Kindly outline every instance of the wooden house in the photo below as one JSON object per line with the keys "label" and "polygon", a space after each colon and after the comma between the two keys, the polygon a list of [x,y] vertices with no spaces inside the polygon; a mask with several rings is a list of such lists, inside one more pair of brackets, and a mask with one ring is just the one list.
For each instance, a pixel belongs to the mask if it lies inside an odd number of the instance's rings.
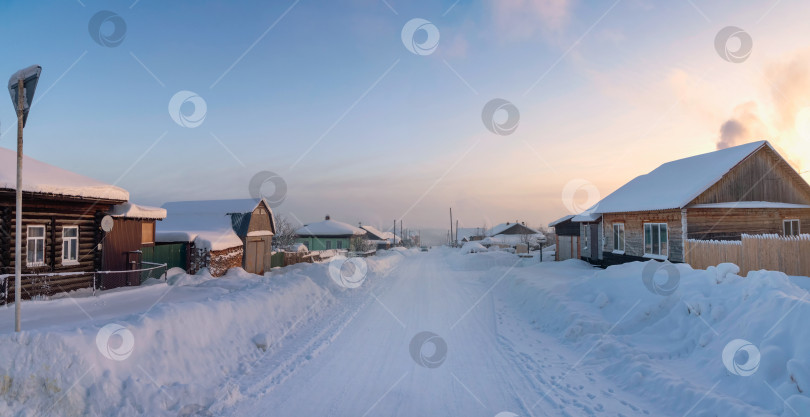
{"label": "wooden house", "polygon": [[[233,200],[217,200],[170,202],[163,205],[169,216],[169,220],[158,225],[156,236],[156,256],[169,256],[167,260],[193,274],[202,268],[207,267],[213,276],[220,276],[233,267],[242,267],[249,273],[263,274],[271,269],[272,239],[276,231],[275,221],[269,204],[264,200],[237,199]],[[168,253],[179,253],[180,257],[176,257]],[[177,259],[182,259],[182,265],[177,265]]]}
{"label": "wooden house", "polygon": [[479,242],[486,247],[495,246],[505,248],[509,247],[514,248],[519,244],[527,244],[530,249],[539,249],[546,240],[546,238],[544,234],[520,222],[513,222],[515,223],[508,222],[497,225],[488,230],[485,237]]}
{"label": "wooden house", "polygon": [[331,220],[330,216],[326,215],[324,221],[308,224],[296,230],[295,234],[298,238],[298,242],[306,245],[311,251],[315,251],[337,249],[350,250],[352,239],[359,238],[365,238],[367,234],[366,230],[342,222]]}
{"label": "wooden house", "polygon": [[143,269],[144,261],[148,262],[153,260],[152,254],[155,246],[155,223],[166,218],[166,209],[151,207],[129,203],[123,203],[112,207],[108,213],[113,219],[113,228],[105,234],[103,242],[102,268],[106,271],[125,271],[120,273],[108,273],[100,274],[98,278],[98,285],[102,288],[107,289],[132,285],[140,285],[141,274],[137,272],[133,273],[128,271]]}
{"label": "wooden house", "polygon": [[[104,235],[100,227],[101,219],[116,205],[126,203],[130,197],[126,190],[53,166],[25,156],[23,160],[23,199],[21,244],[22,248],[22,295],[27,298],[89,287],[94,285],[94,272],[102,268],[103,260],[102,251]],[[0,148],[0,276],[4,294],[13,299],[15,239],[16,152],[8,149]]]}
{"label": "wooden house", "polygon": [[571,219],[580,223],[582,258],[601,265],[607,265],[637,260],[655,259],[684,262],[684,243],[687,239],[710,240],[740,240],[742,234],[771,234],[794,235],[810,230],[810,186],[767,141],[759,141],[666,163],[647,174],[637,177],[603,199],[585,213]]}

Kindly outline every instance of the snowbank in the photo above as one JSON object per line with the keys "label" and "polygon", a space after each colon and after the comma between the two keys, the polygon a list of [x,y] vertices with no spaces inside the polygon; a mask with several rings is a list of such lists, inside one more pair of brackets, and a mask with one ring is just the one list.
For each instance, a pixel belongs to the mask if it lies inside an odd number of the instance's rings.
{"label": "snowbank", "polygon": [[[3,325],[0,337],[0,415],[33,416],[45,415],[72,416],[96,415],[113,416],[167,416],[190,415],[216,402],[227,402],[240,396],[228,388],[228,380],[250,371],[251,365],[265,354],[284,345],[285,337],[297,328],[328,313],[340,299],[353,293],[330,280],[327,263],[295,265],[261,277],[234,268],[224,277],[213,279],[204,271],[192,277],[175,268],[168,272],[168,281],[142,287],[109,291],[95,297],[89,296],[27,303],[23,304],[23,333],[13,334],[13,309],[0,309]],[[399,255],[367,258],[369,273],[366,281],[373,280],[390,270],[403,257]]]}
{"label": "snowbank", "polygon": [[[737,265],[725,264],[705,270],[694,270],[686,264],[675,265],[673,277],[678,279],[674,292],[667,296],[650,291],[643,278],[645,263],[634,262],[597,271],[582,261],[568,260],[516,269],[505,283],[496,287],[499,301],[510,305],[542,332],[554,335],[584,354],[579,370],[596,368],[626,390],[635,391],[679,415],[691,411],[690,415],[703,416],[727,415],[740,416],[779,415],[787,416],[810,415],[810,327],[806,325],[810,312],[810,295],[781,272],[753,271],[744,278],[737,275]],[[753,376],[736,375],[723,364],[724,348],[736,339],[748,340],[762,356]],[[653,278],[659,291],[670,276],[660,269]],[[731,355],[731,363],[744,364],[746,356],[736,356]]]}

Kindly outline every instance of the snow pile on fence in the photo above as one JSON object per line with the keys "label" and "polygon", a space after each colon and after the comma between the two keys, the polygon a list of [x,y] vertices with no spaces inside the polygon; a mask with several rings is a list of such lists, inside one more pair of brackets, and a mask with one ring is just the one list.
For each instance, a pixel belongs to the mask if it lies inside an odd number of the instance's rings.
{"label": "snow pile on fence", "polygon": [[[178,269],[170,270],[168,283],[154,280],[141,287],[106,292],[96,297],[82,297],[41,302],[26,302],[23,306],[23,333],[13,334],[13,309],[0,309],[0,353],[0,415],[32,416],[37,415],[79,416],[90,415],[119,416],[175,416],[188,412],[201,403],[206,406],[216,401],[228,401],[229,396],[239,395],[221,388],[229,378],[249,371],[252,363],[260,359],[266,351],[283,345],[287,334],[326,314],[343,297],[354,294],[330,280],[327,263],[296,265],[262,277],[233,268],[225,277],[213,279],[205,272],[190,277]],[[367,259],[369,270],[366,281],[373,281],[396,265],[403,255],[396,253]]]}
{"label": "snow pile on fence", "polygon": [[[515,269],[495,290],[498,302],[517,309],[525,320],[536,324],[539,331],[554,335],[582,353],[582,361],[571,372],[599,371],[618,383],[621,389],[634,391],[678,415],[713,416],[810,415],[810,328],[806,325],[810,312],[810,277],[790,277],[780,272],[754,271],[740,278],[737,265],[727,264],[696,271],[684,263],[658,270],[662,264],[637,262],[596,270],[581,261],[570,260]],[[747,356],[739,350],[741,344],[735,340],[749,341]],[[751,376],[744,367],[757,364]],[[566,388],[563,380],[557,382],[562,390]],[[494,272],[487,279],[502,275]]]}

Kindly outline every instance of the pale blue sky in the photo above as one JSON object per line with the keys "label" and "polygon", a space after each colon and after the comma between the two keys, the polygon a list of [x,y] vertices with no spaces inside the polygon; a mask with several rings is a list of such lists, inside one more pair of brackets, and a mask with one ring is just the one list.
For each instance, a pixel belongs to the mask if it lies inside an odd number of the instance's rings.
{"label": "pale blue sky", "polygon": [[[259,171],[277,171],[288,183],[287,198],[277,211],[311,223],[330,213],[334,219],[386,226],[402,215],[409,226],[443,227],[451,204],[464,224],[471,227],[519,219],[539,226],[569,212],[562,189],[572,180],[585,179],[604,196],[626,181],[669,160],[715,149],[720,125],[740,112],[739,105],[754,101],[765,131],[801,170],[808,170],[807,138],[793,132],[784,114],[810,105],[810,84],[782,71],[809,55],[808,3],[800,1],[615,1],[533,0],[441,1],[365,0],[327,1],[76,1],[30,2],[0,1],[2,52],[0,76],[35,63],[43,66],[42,78],[26,131],[26,153],[38,159],[125,187],[136,202],[159,205],[168,200],[248,197],[248,180]],[[742,64],[723,62],[714,49],[714,35],[729,24],[745,29],[755,41],[752,56]],[[520,126],[512,136],[497,136],[486,130],[480,116],[483,106],[494,97],[510,100],[521,112]],[[414,17],[433,22],[441,34],[437,51],[424,57],[410,53],[399,38],[403,25]],[[168,114],[169,99],[181,89],[196,92],[207,104],[206,120],[196,128],[179,127]],[[92,16],[103,9],[118,14],[126,23],[126,37],[118,47],[102,47],[91,38],[87,27]],[[0,108],[0,146],[13,148],[15,115],[10,102]]]}

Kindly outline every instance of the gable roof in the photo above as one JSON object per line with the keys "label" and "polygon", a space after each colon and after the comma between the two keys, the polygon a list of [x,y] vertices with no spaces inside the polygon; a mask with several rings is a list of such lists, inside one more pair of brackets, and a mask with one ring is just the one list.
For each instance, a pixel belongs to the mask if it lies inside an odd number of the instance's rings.
{"label": "gable roof", "polygon": [[523,224],[515,222],[515,223],[508,222],[506,223],[502,223],[493,227],[487,232],[487,236],[495,236],[504,232],[515,226],[520,226],[524,227],[529,230],[531,234],[535,234],[539,233],[539,232]]}
{"label": "gable roof", "polygon": [[396,236],[396,238],[392,232],[383,232],[376,228],[372,226],[367,225],[363,225],[359,227],[366,231],[370,236],[368,237],[372,240],[387,240],[389,241],[394,238],[397,243],[401,240],[400,236]]}
{"label": "gable roof", "polygon": [[585,212],[600,213],[631,212],[682,208],[717,182],[733,168],[761,148],[766,147],[773,149],[767,141],[758,141],[665,163],[649,173],[638,176],[615,191],[590,208]]}
{"label": "gable roof", "polygon": [[[124,202],[129,200],[129,193],[124,189],[42,162],[28,156],[23,156],[23,184],[22,191],[25,192],[74,197],[89,199],[111,200]],[[16,161],[17,155],[16,151],[0,147],[0,189],[16,190]]]}
{"label": "gable roof", "polygon": [[[194,242],[196,247],[217,251],[242,246],[242,241],[234,227],[238,227],[246,213],[250,213],[261,203],[253,199],[232,199],[230,200],[214,200],[167,202],[162,206],[168,213],[167,219],[157,225],[156,241],[161,242],[176,242],[181,241]],[[269,211],[269,205],[265,204]]]}

